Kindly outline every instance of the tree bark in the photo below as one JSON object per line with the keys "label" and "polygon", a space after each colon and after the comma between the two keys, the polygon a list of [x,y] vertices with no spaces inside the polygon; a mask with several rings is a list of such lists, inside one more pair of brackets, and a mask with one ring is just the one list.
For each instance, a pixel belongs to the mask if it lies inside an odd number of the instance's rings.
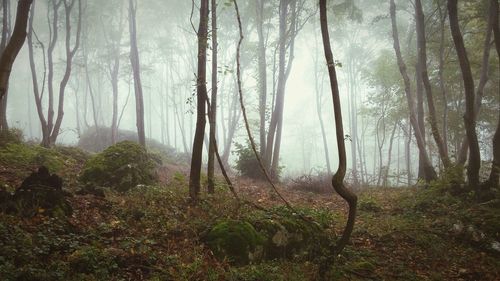
{"label": "tree bark", "polygon": [[464,120],[467,138],[469,143],[469,164],[467,168],[468,183],[470,187],[477,188],[479,185],[479,172],[481,161],[479,146],[476,130],[475,111],[475,103],[474,82],[467,53],[464,44],[463,38],[459,26],[457,6],[457,0],[448,0],[448,10],[450,23],[450,27],[461,70],[464,83],[465,93],[465,103],[466,111],[464,115]]}
{"label": "tree bark", "polygon": [[[10,4],[10,0],[2,0],[2,9],[3,13],[2,18],[3,18],[2,23],[2,35],[0,45],[0,54],[4,51],[10,36],[10,29],[11,29],[9,16]],[[0,132],[5,131],[9,129],[7,118],[7,110],[8,90],[2,99],[0,99]]]}
{"label": "tree bark", "polygon": [[137,43],[136,15],[137,9],[137,2],[133,0],[129,0],[129,19],[130,41],[130,58],[134,80],[134,85],[136,105],[136,124],[139,144],[145,147],[146,145],[145,129],[144,120],[144,102],[142,86],[139,55]]}
{"label": "tree bark", "polygon": [[340,239],[335,246],[334,251],[334,255],[340,254],[348,242],[354,226],[356,216],[357,196],[345,187],[343,182],[346,172],[346,155],[343,125],[338,84],[334,61],[330,43],[330,38],[328,29],[328,25],[326,4],[326,0],[319,0],[320,14],[320,18],[321,30],[326,61],[327,63],[333,102],[335,122],[337,143],[339,156],[339,166],[332,178],[332,184],[335,191],[349,204],[349,212],[346,226]]}
{"label": "tree bark", "polygon": [[[493,161],[491,170],[488,181],[491,187],[498,189],[499,185],[500,171],[500,108],[498,111],[499,115],[498,117],[499,119],[494,137],[493,138]],[[490,14],[492,19],[493,27],[493,31],[496,50],[499,61],[499,69],[500,67],[500,39],[499,16],[498,17],[499,9],[499,5],[498,0],[490,0]],[[497,94],[500,99],[500,82],[498,86],[499,91]]]}
{"label": "tree bark", "polygon": [[260,142],[260,154],[263,159],[266,149],[266,116],[267,94],[267,73],[266,50],[266,46],[265,42],[263,26],[264,22],[263,16],[264,10],[264,0],[258,0],[256,4],[257,22],[258,44],[258,61],[259,81],[258,79],[259,87],[259,110],[260,126],[259,130]]}
{"label": "tree bark", "polygon": [[418,121],[414,103],[411,91],[410,79],[407,73],[406,66],[402,57],[399,40],[399,36],[397,28],[396,19],[396,7],[394,1],[395,0],[391,0],[390,4],[390,8],[392,31],[393,39],[394,43],[393,45],[397,58],[399,69],[404,81],[405,89],[405,93],[410,113],[410,122],[413,128],[414,132],[421,158],[423,171],[424,171],[424,179],[428,182],[437,178],[437,175],[429,159],[425,146],[425,142]]}
{"label": "tree bark", "polygon": [[198,31],[198,60],[197,83],[197,117],[195,134],[193,144],[190,175],[189,186],[189,193],[192,200],[196,202],[201,188],[200,177],[202,161],[203,144],[205,127],[206,122],[205,115],[206,113],[205,100],[207,96],[206,79],[207,40],[208,30],[209,2],[208,0],[200,0],[200,21]]}
{"label": "tree bark", "polygon": [[418,55],[418,59],[420,66],[420,73],[424,87],[427,99],[429,117],[429,121],[431,128],[432,135],[436,143],[441,160],[445,169],[450,168],[451,163],[447,153],[446,144],[443,142],[437,122],[437,116],[432,92],[432,88],[429,77],[427,67],[427,54],[426,47],[425,24],[424,15],[421,0],[415,0],[415,9],[416,27],[417,35]]}
{"label": "tree bark", "polygon": [[215,191],[215,181],[214,177],[215,159],[216,128],[216,121],[218,82],[218,55],[217,50],[218,46],[217,35],[217,5],[215,0],[211,0],[211,5],[212,9],[211,13],[212,27],[212,90],[211,94],[210,115],[211,115],[210,122],[209,140],[208,161],[207,173],[208,181],[208,193],[213,194]]}
{"label": "tree bark", "polygon": [[27,34],[27,30],[29,15],[30,8],[33,0],[19,0],[17,10],[16,16],[16,20],[13,32],[8,44],[5,47],[1,54],[0,59],[0,105],[7,94],[9,84],[9,80],[13,65],[16,58],[26,39]]}

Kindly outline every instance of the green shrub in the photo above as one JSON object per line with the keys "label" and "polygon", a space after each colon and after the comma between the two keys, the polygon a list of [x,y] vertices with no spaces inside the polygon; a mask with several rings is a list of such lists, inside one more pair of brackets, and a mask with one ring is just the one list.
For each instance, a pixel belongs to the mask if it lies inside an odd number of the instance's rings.
{"label": "green shrub", "polygon": [[18,144],[23,142],[24,138],[22,130],[21,130],[17,128],[12,128],[8,130],[0,130],[0,147],[5,145],[9,143],[13,143]]}
{"label": "green shrub", "polygon": [[109,187],[124,192],[140,184],[147,185],[152,184],[156,182],[156,176],[155,169],[158,164],[144,148],[135,142],[127,141],[123,141],[107,148],[101,153],[94,155],[91,159],[86,162],[83,173],[80,179],[83,183],[88,184]]}
{"label": "green shrub", "polygon": [[362,211],[368,212],[372,212],[376,213],[381,211],[382,209],[377,202],[377,201],[371,198],[363,198],[359,201],[358,206],[359,210]]}
{"label": "green shrub", "polygon": [[209,232],[206,237],[206,242],[217,257],[222,258],[227,257],[229,261],[238,264],[245,264],[254,259],[257,258],[259,247],[263,241],[262,237],[251,224],[245,221],[225,220],[216,224]]}
{"label": "green shrub", "polygon": [[[235,152],[232,152],[237,156],[235,169],[243,176],[253,179],[265,179],[265,176],[260,167],[260,165],[250,144],[248,142],[245,146],[235,142]],[[279,178],[281,173],[282,167],[279,167],[277,173],[277,178]]]}
{"label": "green shrub", "polygon": [[63,170],[75,166],[76,161],[67,155],[59,152],[55,149],[49,149],[36,145],[29,145],[21,143],[10,143],[0,148],[0,163],[14,169],[22,169],[29,170],[42,165],[47,167],[52,172],[60,174]]}

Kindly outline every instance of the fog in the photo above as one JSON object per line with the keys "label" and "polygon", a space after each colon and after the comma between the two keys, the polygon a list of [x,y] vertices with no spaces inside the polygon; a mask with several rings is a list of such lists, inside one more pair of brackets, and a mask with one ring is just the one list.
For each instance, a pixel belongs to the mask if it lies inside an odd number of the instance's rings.
{"label": "fog", "polygon": [[[411,169],[410,181],[415,181],[418,170],[418,149],[409,132],[408,111],[403,88],[394,53],[388,1],[338,1],[331,2],[329,10],[331,39],[339,80],[349,170],[353,168],[352,149],[357,149],[356,171],[362,170],[364,183],[376,184],[379,171],[387,166],[387,155],[391,148],[390,185],[407,185],[407,167]],[[191,153],[196,122],[197,31],[199,19],[199,4],[190,1],[140,0],[137,4],[137,38],[143,87],[146,137],[175,148],[180,153]],[[64,115],[57,144],[77,145],[81,135],[94,126],[110,127],[112,120],[112,88],[110,72],[115,54],[119,52],[118,98],[119,130],[137,131],[133,76],[130,63],[129,10],[128,1],[82,0],[82,25],[80,45],[75,54],[72,71],[65,91]],[[317,97],[321,96],[320,105],[332,170],[336,169],[338,160],[331,94],[319,27],[319,18],[316,1],[297,0],[297,28],[293,51],[287,49],[286,64],[292,63],[285,90],[282,139],[279,159],[283,178],[327,172],[325,152],[318,116]],[[236,14],[230,1],[218,1],[218,84],[217,133],[221,154],[228,145],[235,151],[235,143],[246,145],[248,140],[237,100],[236,77],[236,49],[239,37]],[[25,44],[16,60],[10,82],[7,111],[9,126],[22,129],[28,141],[41,142],[42,134],[34,98],[28,50]],[[244,38],[241,53],[244,103],[247,109],[254,138],[259,141],[259,85],[257,16],[254,1],[240,1]],[[460,82],[450,82],[459,77],[458,64],[451,39],[446,38],[446,72],[450,123],[448,147],[453,158],[465,133],[460,122],[464,107]],[[44,92],[43,111],[47,111],[47,49],[52,31],[47,22],[53,19],[52,1],[39,1],[35,1],[33,29],[37,38],[34,47],[38,87]],[[276,50],[279,41],[278,2],[264,1],[264,31],[267,65],[267,109],[266,128],[269,124],[278,75]],[[498,86],[498,70],[491,67],[490,80],[485,87],[485,106],[477,126],[483,161],[490,162],[492,158],[491,140],[496,124],[495,114]],[[398,25],[403,51],[413,84],[415,74],[416,39],[412,3],[398,1]],[[66,67],[64,5],[59,10],[59,37],[54,48],[54,68],[55,108],[57,108],[59,86]],[[437,29],[439,24],[435,1],[423,1],[425,13],[429,14],[428,25],[429,48],[438,49]],[[443,103],[438,92],[438,51],[430,50],[429,55],[429,70],[440,112]],[[485,19],[478,19],[474,26],[465,24],[466,42],[482,42]],[[433,166],[440,167],[440,160],[429,129],[427,140]],[[78,9],[76,4],[71,14],[71,30],[70,47],[75,44]],[[469,46],[476,79],[479,68],[475,63],[481,59],[480,49]],[[211,90],[211,52],[213,45],[209,43],[207,67],[208,96]],[[228,139],[231,122],[238,122],[234,136]],[[237,155],[229,153],[229,165],[234,167]],[[207,162],[207,150],[204,144],[203,163]],[[12,2],[11,13],[15,16],[15,6]],[[491,55],[492,66],[497,58]],[[395,139],[390,148],[389,139]],[[206,137],[209,130],[207,118]],[[209,23],[209,42],[211,34]]]}

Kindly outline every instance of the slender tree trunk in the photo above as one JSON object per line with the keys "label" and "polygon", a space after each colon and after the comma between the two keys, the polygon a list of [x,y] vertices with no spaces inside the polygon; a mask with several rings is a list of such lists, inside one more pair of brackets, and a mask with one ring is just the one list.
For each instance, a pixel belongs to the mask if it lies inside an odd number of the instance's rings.
{"label": "slender tree trunk", "polygon": [[259,82],[259,110],[260,126],[259,130],[260,140],[260,154],[263,159],[266,149],[266,115],[267,93],[267,72],[266,51],[266,47],[263,28],[264,22],[263,16],[264,10],[264,4],[265,0],[258,0],[256,4],[257,22],[258,44],[258,60]]}
{"label": "slender tree trunk", "polygon": [[430,126],[432,135],[436,143],[440,157],[445,169],[450,167],[451,163],[448,156],[446,146],[441,137],[437,122],[437,116],[432,92],[432,88],[429,77],[427,67],[427,54],[426,47],[425,24],[424,15],[421,0],[415,0],[415,11],[417,36],[418,54],[418,58],[420,66],[420,74],[424,87],[427,99]]}
{"label": "slender tree trunk", "polygon": [[439,80],[439,85],[443,100],[443,117],[442,134],[444,146],[447,155],[449,155],[448,150],[448,104],[447,95],[444,77],[445,57],[445,24],[447,16],[446,9],[444,14],[441,7],[441,3],[438,3],[438,8],[440,20],[440,31],[439,54],[439,68],[438,72]]}
{"label": "slender tree trunk", "polygon": [[[82,7],[81,0],[72,0],[68,4],[68,0],[63,0],[63,3],[65,11],[66,37],[65,39],[66,61],[66,65],[65,72],[63,78],[60,83],[59,89],[58,112],[57,116],[50,138],[50,145],[54,145],[58,137],[64,114],[64,105],[65,91],[71,75],[72,69],[73,59],[79,47],[80,41],[81,32],[82,12]],[[70,45],[71,35],[71,13],[73,9],[74,5],[76,1],[78,1],[78,19],[75,43],[73,47],[72,49]]]}
{"label": "slender tree trunk", "polygon": [[200,0],[200,20],[198,32],[198,62],[197,85],[197,116],[196,129],[193,144],[189,185],[189,190],[190,196],[193,201],[197,201],[199,193],[201,188],[200,183],[200,177],[202,161],[203,141],[206,121],[205,116],[206,113],[205,100],[207,98],[206,77],[207,42],[209,7],[209,0]]}
{"label": "slender tree trunk", "polygon": [[320,20],[323,43],[324,49],[330,80],[333,102],[336,132],[337,143],[339,156],[339,166],[336,172],[332,178],[332,184],[335,191],[349,204],[349,212],[347,222],[341,238],[336,244],[333,252],[334,256],[340,254],[349,241],[355,223],[357,202],[357,196],[345,187],[343,182],[345,177],[347,164],[342,117],[338,84],[333,55],[331,50],[327,16],[326,0],[319,0],[320,14]]}
{"label": "slender tree trunk", "polygon": [[139,55],[137,43],[136,15],[137,9],[137,2],[134,0],[129,0],[129,19],[130,41],[130,58],[134,80],[134,85],[136,104],[136,124],[138,135],[139,144],[145,147],[146,145],[145,129],[144,120],[144,102],[141,77]]}
{"label": "slender tree trunk", "polygon": [[[0,44],[0,54],[4,51],[10,36],[10,21],[9,16],[10,4],[10,0],[2,0],[2,9],[3,13],[2,18],[3,18],[2,23],[2,36]],[[6,91],[4,97],[0,101],[0,132],[5,131],[9,129],[7,118],[7,107],[8,91]]]}
{"label": "slender tree trunk", "polygon": [[[484,89],[488,81],[489,77],[488,75],[489,71],[489,61],[491,45],[492,33],[494,26],[494,18],[495,16],[490,13],[486,30],[486,35],[484,41],[483,54],[481,66],[480,79],[477,88],[475,98],[475,104],[474,108],[475,120],[477,121],[480,111],[483,97],[484,93]],[[467,159],[467,155],[469,147],[468,138],[464,137],[461,144],[460,149],[458,153],[458,163],[464,166]]]}
{"label": "slender tree trunk", "polygon": [[[27,36],[29,57],[31,74],[32,75],[33,91],[35,98],[35,102],[40,123],[41,123],[42,139],[42,145],[48,146],[48,141],[50,133],[48,130],[48,125],[43,110],[42,102],[43,88],[44,82],[42,85],[42,92],[41,94],[40,89],[36,70],[33,39],[34,30],[33,23],[36,9],[34,8],[37,3],[33,3],[33,9],[31,9],[29,20],[28,32]],[[45,61],[45,47],[42,42],[38,42],[40,46],[43,56],[44,69],[46,68]],[[45,83],[45,72],[44,74],[43,80]]]}
{"label": "slender tree trunk", "polygon": [[425,180],[428,182],[437,178],[437,175],[428,157],[427,152],[425,146],[425,141],[418,122],[413,99],[411,92],[411,88],[409,76],[408,76],[405,64],[401,54],[399,39],[396,20],[396,7],[394,1],[395,0],[391,0],[390,5],[391,22],[395,53],[396,53],[399,69],[404,81],[406,98],[407,98],[408,108],[410,112],[410,121],[413,127],[413,129],[419,150],[420,153]]}
{"label": "slender tree trunk", "polygon": [[470,187],[477,188],[479,184],[479,172],[481,161],[479,146],[476,130],[475,111],[475,104],[474,82],[466,50],[464,44],[462,35],[460,30],[458,18],[457,4],[457,0],[448,0],[448,9],[451,31],[463,78],[465,91],[465,103],[466,111],[464,116],[464,120],[467,138],[469,143],[469,164],[467,168],[468,183]]}
{"label": "slender tree trunk", "polygon": [[17,10],[16,16],[16,20],[13,32],[8,44],[5,47],[0,56],[0,105],[6,97],[8,91],[9,81],[10,76],[14,62],[26,39],[28,22],[29,16],[29,11],[33,0],[19,0]]}
{"label": "slender tree trunk", "polygon": [[392,156],[393,143],[396,129],[397,127],[397,122],[393,127],[389,143],[388,157],[387,164],[384,171],[383,184],[381,184],[385,187],[387,187],[388,183],[388,180],[390,169],[391,164]]}
{"label": "slender tree trunk", "polygon": [[[490,186],[498,189],[499,185],[500,171],[500,108],[498,111],[499,115],[498,117],[499,119],[494,137],[493,138],[493,161],[491,170],[488,182],[489,182]],[[499,61],[499,70],[500,68],[500,39],[499,16],[498,17],[499,9],[499,5],[498,0],[490,0],[490,14],[492,19],[493,25],[493,31],[496,50]],[[500,82],[497,89],[499,89],[498,96],[500,101]]]}
{"label": "slender tree trunk", "polygon": [[213,194],[215,190],[214,167],[215,169],[215,154],[216,132],[216,114],[217,108],[218,74],[217,76],[218,70],[218,55],[217,50],[218,46],[217,37],[217,7],[216,0],[211,0],[211,5],[212,9],[211,13],[212,19],[212,86],[210,112],[211,116],[210,121],[209,144],[208,155],[208,166],[207,170],[208,184],[208,193]]}

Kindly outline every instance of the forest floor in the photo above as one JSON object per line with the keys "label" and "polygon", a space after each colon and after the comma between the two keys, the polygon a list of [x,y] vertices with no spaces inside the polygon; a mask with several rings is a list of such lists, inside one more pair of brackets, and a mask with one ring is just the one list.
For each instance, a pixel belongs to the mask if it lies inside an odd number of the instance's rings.
{"label": "forest floor", "polygon": [[[215,257],[213,253],[202,241],[206,229],[223,218],[238,219],[258,211],[249,206],[239,207],[223,184],[219,184],[215,195],[204,195],[196,206],[188,200],[186,171],[172,171],[176,167],[163,168],[162,183],[152,187],[140,187],[125,193],[106,191],[106,198],[89,195],[72,195],[69,200],[74,212],[70,217],[45,215],[43,210],[33,217],[27,218],[0,213],[0,280],[260,280],[318,280],[318,267],[315,263],[294,258],[262,261],[245,265],[235,265],[226,260]],[[500,219],[498,201],[474,204],[439,190],[408,188],[366,188],[356,191],[359,197],[359,208],[355,229],[350,243],[341,255],[336,258],[329,273],[330,280],[500,280],[500,262],[498,248]],[[334,194],[319,194],[284,186],[279,189],[295,208],[311,210],[320,217],[325,215],[334,222],[330,225],[332,233],[338,237],[342,231],[347,211],[346,203]],[[269,208],[281,204],[266,184],[237,178],[234,184],[242,197]],[[11,187],[19,184],[27,168],[0,162],[0,182]],[[62,172],[66,183],[74,183],[74,172]]]}

